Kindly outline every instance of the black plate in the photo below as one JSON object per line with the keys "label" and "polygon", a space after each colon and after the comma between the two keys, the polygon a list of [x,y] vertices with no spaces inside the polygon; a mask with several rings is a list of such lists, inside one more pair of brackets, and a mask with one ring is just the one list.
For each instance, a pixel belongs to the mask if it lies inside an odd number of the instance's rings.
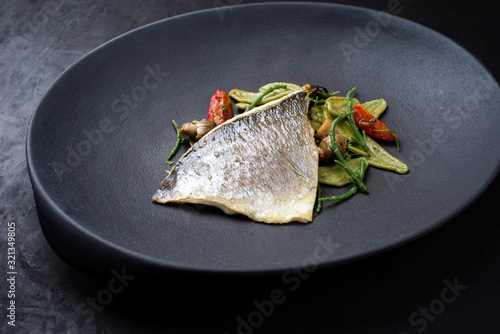
{"label": "black plate", "polygon": [[[496,143],[500,118],[496,109],[500,103],[500,90],[488,72],[475,58],[448,39],[422,26],[381,12],[330,4],[280,3],[228,7],[198,12],[161,21],[130,32],[105,44],[84,57],[61,75],[43,98],[31,121],[27,145],[28,164],[42,228],[50,244],[63,259],[81,270],[98,273],[126,266],[129,272],[156,273],[163,270],[178,269],[211,272],[272,272],[308,266],[326,266],[356,259],[401,245],[434,229],[453,217],[477,197],[497,173],[500,159]],[[157,205],[151,203],[151,198],[169,167],[163,163],[175,140],[171,119],[180,123],[204,117],[211,96],[217,88],[227,91],[233,88],[252,90],[273,81],[317,84],[345,93],[354,86],[358,87],[357,97],[361,102],[383,97],[390,104],[382,120],[399,133],[401,153],[392,145],[383,146],[410,166],[410,171],[406,176],[370,168],[365,176],[370,195],[360,194],[342,203],[328,203],[312,223],[275,226],[252,222],[242,216],[227,216],[217,209],[190,205]],[[341,193],[344,189],[326,189],[330,193]]]}

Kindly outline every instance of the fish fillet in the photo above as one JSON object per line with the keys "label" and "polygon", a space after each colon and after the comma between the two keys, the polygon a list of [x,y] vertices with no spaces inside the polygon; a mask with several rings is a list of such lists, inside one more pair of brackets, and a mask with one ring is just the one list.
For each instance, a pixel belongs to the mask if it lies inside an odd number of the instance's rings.
{"label": "fish fillet", "polygon": [[268,223],[311,222],[316,195],[318,168],[318,151],[311,133],[307,116],[308,102],[305,92],[295,92],[280,99],[236,116],[213,129],[192,146],[178,161],[152,198],[154,202],[165,203],[196,203],[218,207],[228,214],[243,214],[255,221]]}

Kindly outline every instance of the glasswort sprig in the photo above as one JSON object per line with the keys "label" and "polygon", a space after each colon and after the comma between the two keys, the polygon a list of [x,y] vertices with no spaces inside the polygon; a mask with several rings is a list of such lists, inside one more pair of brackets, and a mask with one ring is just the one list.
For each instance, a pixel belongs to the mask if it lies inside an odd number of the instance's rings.
{"label": "glasswort sprig", "polygon": [[[350,190],[343,194],[338,196],[325,197],[321,197],[321,188],[319,184],[318,185],[317,195],[318,199],[317,209],[316,210],[319,214],[322,208],[322,202],[327,201],[339,201],[347,199],[351,197],[357,193],[358,188],[355,184]],[[358,177],[362,182],[367,166],[368,166],[365,160],[362,160],[360,164],[360,170],[359,172]]]}
{"label": "glasswort sprig", "polygon": [[175,120],[172,120],[172,123],[175,129],[177,135],[177,139],[176,143],[174,147],[170,153],[165,163],[170,165],[174,162],[170,160],[175,154],[177,151],[180,145],[184,140],[184,137],[180,133],[179,128]]}
{"label": "glasswort sprig", "polygon": [[266,95],[277,89],[282,89],[280,88],[286,89],[287,87],[287,85],[277,85],[269,88],[260,95],[249,105],[245,111],[245,112],[250,110],[254,108]]}
{"label": "glasswort sprig", "polygon": [[357,88],[355,87],[350,91],[349,91],[346,98],[347,104],[347,109],[346,113],[350,114],[347,119],[348,124],[350,128],[354,131],[355,135],[355,138],[352,138],[355,142],[362,146],[362,147],[365,151],[369,150],[367,145],[366,142],[366,134],[364,130],[363,129],[362,134],[361,134],[355,123],[354,117],[351,115],[354,113],[350,113],[352,109],[352,104],[351,95],[355,92]]}
{"label": "glasswort sprig", "polygon": [[335,128],[338,122],[352,115],[355,112],[352,110],[346,113],[339,116],[334,120],[330,129],[330,137],[332,144],[330,147],[336,156],[338,160],[334,162],[343,167],[350,177],[351,178],[351,182],[355,184],[358,188],[364,192],[368,192],[368,190],[364,184],[359,178],[352,170],[347,164],[346,160],[343,157],[338,147],[338,143],[336,142],[335,135]]}

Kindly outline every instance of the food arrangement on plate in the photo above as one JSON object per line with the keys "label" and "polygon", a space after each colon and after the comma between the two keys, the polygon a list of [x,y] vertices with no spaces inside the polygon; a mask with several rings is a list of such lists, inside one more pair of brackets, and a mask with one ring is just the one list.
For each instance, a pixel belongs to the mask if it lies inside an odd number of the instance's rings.
{"label": "food arrangement on plate", "polygon": [[[387,152],[376,140],[393,142],[399,147],[396,133],[378,119],[386,109],[388,104],[382,99],[362,103],[352,97],[357,88],[350,90],[345,97],[336,95],[340,92],[329,93],[325,87],[307,84],[303,86],[279,82],[265,85],[256,93],[233,88],[228,94],[218,89],[212,98],[206,119],[184,123],[180,130],[174,119],[172,122],[177,133],[177,142],[165,163],[172,164],[171,160],[186,135],[192,145],[179,159],[152,198],[155,203],[185,203],[204,204],[220,208],[227,214],[242,214],[258,222],[281,224],[296,221],[306,223],[312,221],[315,206],[318,213],[322,210],[323,202],[348,199],[359,191],[369,193],[363,181],[367,166],[372,166],[403,174],[408,171],[407,165]],[[352,187],[342,195],[323,197],[320,184],[342,187],[350,183]],[[234,106],[244,112],[234,115],[231,98],[238,102]]]}

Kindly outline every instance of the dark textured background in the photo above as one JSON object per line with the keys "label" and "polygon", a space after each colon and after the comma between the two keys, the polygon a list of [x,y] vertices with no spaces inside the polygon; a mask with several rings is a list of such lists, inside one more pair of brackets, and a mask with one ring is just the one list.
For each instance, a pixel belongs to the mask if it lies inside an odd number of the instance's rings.
{"label": "dark textured background", "polygon": [[[91,278],[74,270],[57,257],[45,240],[39,225],[25,161],[25,137],[31,115],[46,90],[61,72],[86,53],[114,37],[150,22],[197,10],[258,1],[227,0],[187,1],[124,1],[56,0],[48,1],[6,0],[0,6],[0,98],[0,147],[2,152],[0,163],[1,262],[0,267],[0,332],[40,333],[237,333],[242,318],[254,324],[254,328],[239,328],[244,333],[500,333],[500,229],[496,220],[498,177],[479,199],[446,225],[426,236],[402,247],[364,260],[311,273],[294,273],[292,282],[279,276],[229,277],[174,274],[147,281],[138,276],[130,280],[122,291],[113,295],[109,304],[95,312],[87,304],[87,299],[102,296],[113,276],[103,279]],[[491,72],[498,83],[500,75],[497,14],[500,7],[493,1],[446,1],[400,0],[402,10],[398,15],[436,30],[457,42],[477,57]],[[6,224],[13,220],[17,226],[16,328],[12,328],[6,324],[7,278]],[[259,318],[256,304],[265,304],[274,290],[284,291],[284,295],[268,314]],[[392,0],[330,1],[382,10],[387,9]],[[465,287],[452,303],[439,302],[454,295],[445,288],[455,282]],[[429,307],[439,314],[418,315],[412,324],[408,319],[414,312],[423,313]],[[498,113],[499,106],[484,106]],[[496,143],[484,143],[496,150]]]}

